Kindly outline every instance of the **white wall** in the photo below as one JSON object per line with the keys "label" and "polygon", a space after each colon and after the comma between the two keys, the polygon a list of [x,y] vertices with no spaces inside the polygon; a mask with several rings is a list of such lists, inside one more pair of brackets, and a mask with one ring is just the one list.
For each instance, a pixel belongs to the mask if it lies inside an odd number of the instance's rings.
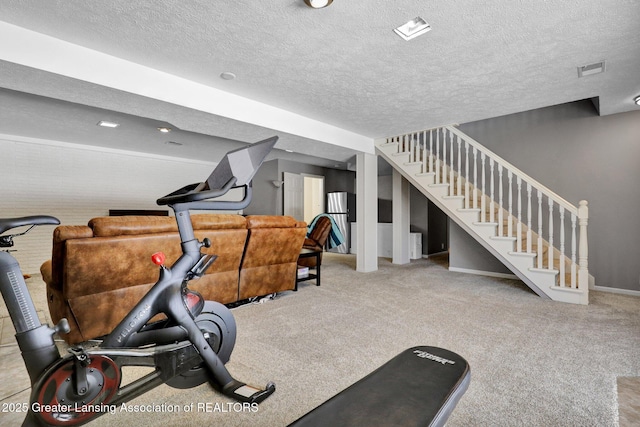
{"label": "white wall", "polygon": [[[0,135],[0,217],[14,217],[41,214],[54,215],[65,225],[85,225],[92,217],[108,215],[108,209],[165,209],[156,205],[156,199],[185,185],[205,180],[216,163],[164,157],[147,154],[12,136]],[[39,273],[40,264],[51,257],[51,250],[53,226],[40,226],[26,236],[17,238],[14,255],[21,264],[24,273]]]}

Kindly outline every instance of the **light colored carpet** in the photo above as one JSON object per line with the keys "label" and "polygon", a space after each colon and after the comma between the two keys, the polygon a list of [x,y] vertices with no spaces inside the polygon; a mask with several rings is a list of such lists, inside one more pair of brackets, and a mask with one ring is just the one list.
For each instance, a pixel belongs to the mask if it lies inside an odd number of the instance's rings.
{"label": "light colored carpet", "polygon": [[[317,288],[312,282],[303,283],[298,292],[285,292],[273,301],[239,307],[233,310],[238,326],[238,340],[228,368],[239,380],[260,385],[272,380],[277,384],[277,391],[256,410],[244,410],[205,385],[189,390],[177,390],[162,386],[134,400],[131,404],[177,405],[179,413],[120,413],[102,416],[90,425],[98,426],[143,425],[166,426],[182,425],[261,426],[284,426],[359,379],[408,347],[416,345],[440,346],[457,352],[468,360],[472,374],[471,385],[450,418],[447,426],[618,426],[617,378],[640,376],[640,298],[592,291],[590,306],[577,306],[542,300],[517,280],[499,279],[449,272],[442,261],[418,260],[399,267],[381,258],[379,272],[356,273],[354,256],[326,254],[323,261],[322,286]],[[10,398],[16,401],[27,399],[19,394]],[[192,402],[193,412],[184,411]]]}

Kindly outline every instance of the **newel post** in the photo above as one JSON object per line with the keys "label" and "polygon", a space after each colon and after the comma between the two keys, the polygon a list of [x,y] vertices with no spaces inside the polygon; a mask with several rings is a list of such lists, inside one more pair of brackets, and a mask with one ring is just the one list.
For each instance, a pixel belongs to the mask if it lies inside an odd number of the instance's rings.
{"label": "newel post", "polygon": [[579,266],[578,277],[578,285],[579,289],[588,289],[589,276],[588,271],[588,243],[587,236],[588,214],[588,203],[585,199],[579,202],[578,212],[579,228],[579,245],[578,262]]}

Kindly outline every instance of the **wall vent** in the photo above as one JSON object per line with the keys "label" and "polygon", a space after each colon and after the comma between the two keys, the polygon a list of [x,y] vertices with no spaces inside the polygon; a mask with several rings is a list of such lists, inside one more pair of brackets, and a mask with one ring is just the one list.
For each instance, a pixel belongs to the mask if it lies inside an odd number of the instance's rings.
{"label": "wall vent", "polygon": [[591,75],[601,73],[605,71],[605,60],[599,62],[578,67],[578,77],[582,77]]}

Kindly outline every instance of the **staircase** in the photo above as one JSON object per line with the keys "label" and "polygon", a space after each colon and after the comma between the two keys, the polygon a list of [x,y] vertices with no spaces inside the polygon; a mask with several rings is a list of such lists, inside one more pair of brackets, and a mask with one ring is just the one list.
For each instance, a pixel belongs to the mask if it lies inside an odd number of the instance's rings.
{"label": "staircase", "polygon": [[586,201],[580,201],[579,207],[572,205],[453,126],[446,126],[388,138],[376,142],[376,151],[391,165],[462,228],[494,255],[517,276],[541,297],[568,303],[587,304],[589,283],[587,234],[588,210]]}

